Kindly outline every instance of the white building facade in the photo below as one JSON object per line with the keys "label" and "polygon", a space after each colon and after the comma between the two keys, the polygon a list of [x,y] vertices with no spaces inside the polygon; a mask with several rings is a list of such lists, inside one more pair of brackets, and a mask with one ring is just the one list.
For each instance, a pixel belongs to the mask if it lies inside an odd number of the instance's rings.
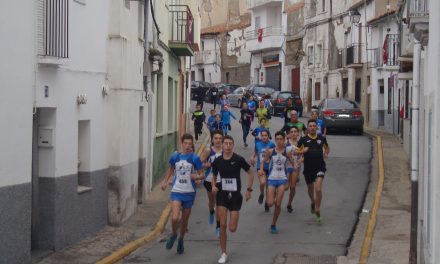
{"label": "white building facade", "polygon": [[196,81],[205,81],[211,83],[221,83],[221,60],[220,47],[221,43],[216,34],[213,35],[202,35],[200,42],[200,51],[196,52],[194,57],[193,57],[191,70],[193,71],[192,79]]}

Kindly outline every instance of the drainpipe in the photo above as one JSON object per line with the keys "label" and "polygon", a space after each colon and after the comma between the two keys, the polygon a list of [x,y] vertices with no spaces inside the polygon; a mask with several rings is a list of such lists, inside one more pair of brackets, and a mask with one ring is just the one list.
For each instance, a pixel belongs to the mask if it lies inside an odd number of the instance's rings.
{"label": "drainpipe", "polygon": [[413,65],[414,69],[413,74],[412,106],[411,111],[412,115],[411,132],[412,133],[411,140],[411,221],[410,244],[410,249],[409,264],[416,264],[417,262],[418,219],[418,189],[419,167],[419,105],[420,83],[420,72],[421,50],[421,43],[417,40],[415,40],[414,51],[414,60]]}

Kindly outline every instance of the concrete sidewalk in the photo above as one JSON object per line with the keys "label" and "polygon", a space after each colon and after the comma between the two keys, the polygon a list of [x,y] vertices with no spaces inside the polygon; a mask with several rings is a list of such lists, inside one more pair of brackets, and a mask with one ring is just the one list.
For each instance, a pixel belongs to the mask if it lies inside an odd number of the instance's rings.
{"label": "concrete sidewalk", "polygon": [[[153,230],[169,200],[169,190],[163,192],[158,184],[149,195],[148,200],[138,206],[137,211],[129,220],[119,227],[108,226],[92,236],[72,246],[60,251],[55,252],[43,258],[33,259],[33,263],[44,264],[86,264],[95,263],[105,257],[122,247],[128,243],[137,239],[147,234]],[[204,127],[203,134],[195,144],[196,151],[200,148],[202,144],[206,143],[209,137],[209,131]],[[191,124],[188,132],[193,134],[193,125]],[[156,241],[162,239],[159,236]]]}

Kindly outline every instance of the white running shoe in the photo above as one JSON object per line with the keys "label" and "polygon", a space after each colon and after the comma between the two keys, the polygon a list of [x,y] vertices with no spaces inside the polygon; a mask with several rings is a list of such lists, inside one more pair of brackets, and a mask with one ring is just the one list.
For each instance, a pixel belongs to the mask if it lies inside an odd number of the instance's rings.
{"label": "white running shoe", "polygon": [[222,253],[221,257],[219,258],[218,263],[222,264],[227,262],[227,255],[226,253]]}

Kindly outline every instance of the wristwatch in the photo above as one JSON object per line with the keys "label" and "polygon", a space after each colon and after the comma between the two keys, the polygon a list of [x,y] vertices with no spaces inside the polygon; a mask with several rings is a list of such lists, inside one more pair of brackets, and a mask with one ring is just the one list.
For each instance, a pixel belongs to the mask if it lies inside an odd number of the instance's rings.
{"label": "wristwatch", "polygon": [[247,191],[252,192],[254,190],[251,188],[247,188]]}

